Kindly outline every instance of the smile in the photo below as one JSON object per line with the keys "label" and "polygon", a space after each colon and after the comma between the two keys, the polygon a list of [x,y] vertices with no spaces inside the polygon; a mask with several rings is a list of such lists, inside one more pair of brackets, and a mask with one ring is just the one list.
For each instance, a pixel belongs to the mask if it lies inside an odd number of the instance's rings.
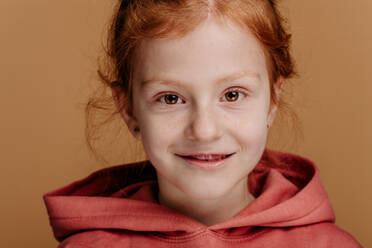
{"label": "smile", "polygon": [[232,154],[200,154],[186,155],[176,154],[176,155],[184,160],[188,165],[199,168],[204,169],[214,169],[221,168],[235,153],[230,153]]}

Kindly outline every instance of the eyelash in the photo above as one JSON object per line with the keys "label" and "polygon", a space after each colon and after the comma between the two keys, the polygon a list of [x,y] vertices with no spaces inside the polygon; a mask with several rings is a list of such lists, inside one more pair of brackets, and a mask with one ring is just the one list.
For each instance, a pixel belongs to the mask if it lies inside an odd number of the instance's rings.
{"label": "eyelash", "polygon": [[[237,102],[242,98],[247,96],[248,95],[245,91],[238,88],[233,88],[231,89],[230,89],[223,94],[223,96],[224,98],[226,94],[230,92],[237,92],[241,94],[238,96],[238,100],[231,102]],[[166,96],[169,95],[173,95],[178,97],[177,101],[178,100],[181,99],[182,102],[183,100],[176,94],[170,93],[166,93],[164,94],[163,94],[158,97],[157,97],[156,101],[161,103],[163,104],[170,105],[174,105],[178,103],[172,104],[167,104],[164,99],[164,101],[160,100],[162,99]],[[242,95],[243,95],[243,97],[239,97]],[[225,101],[228,102],[230,101]]]}

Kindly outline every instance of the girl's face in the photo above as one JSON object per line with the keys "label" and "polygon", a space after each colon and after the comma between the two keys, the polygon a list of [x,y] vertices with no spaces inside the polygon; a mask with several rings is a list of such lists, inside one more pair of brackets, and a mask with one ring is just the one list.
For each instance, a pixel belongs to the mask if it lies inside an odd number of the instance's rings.
{"label": "girl's face", "polygon": [[[259,160],[265,148],[267,135],[267,124],[271,124],[275,116],[276,108],[270,109],[270,100],[269,79],[264,52],[259,43],[250,32],[244,31],[233,25],[224,25],[214,20],[208,20],[191,33],[180,39],[160,39],[143,41],[137,51],[135,68],[133,78],[133,116],[129,116],[124,111],[123,116],[132,131],[137,125],[141,131],[136,136],[141,139],[147,156],[156,169],[160,189],[198,199],[215,199],[224,195],[241,186],[246,187],[248,173],[252,170]],[[190,166],[184,159],[177,155],[186,153],[233,154],[224,166],[215,170],[206,170]]]}

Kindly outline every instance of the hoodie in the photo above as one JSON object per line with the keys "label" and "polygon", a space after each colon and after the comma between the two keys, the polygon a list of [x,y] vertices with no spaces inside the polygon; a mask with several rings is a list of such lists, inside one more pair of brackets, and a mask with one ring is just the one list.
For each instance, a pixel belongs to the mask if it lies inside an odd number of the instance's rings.
{"label": "hoodie", "polygon": [[160,205],[157,199],[158,190],[156,172],[149,160],[101,169],[81,180],[72,183],[62,188],[46,193],[43,197],[55,238],[60,242],[59,247],[75,248],[80,247],[93,248],[98,247],[139,247],[143,248],[172,247],[251,247],[300,248],[313,247],[319,248],[328,247],[362,247],[352,236],[335,225],[335,217],[326,192],[320,180],[318,168],[310,161],[300,156],[266,149],[257,165],[248,176],[248,189],[256,199],[229,220],[209,226],[168,207]]}

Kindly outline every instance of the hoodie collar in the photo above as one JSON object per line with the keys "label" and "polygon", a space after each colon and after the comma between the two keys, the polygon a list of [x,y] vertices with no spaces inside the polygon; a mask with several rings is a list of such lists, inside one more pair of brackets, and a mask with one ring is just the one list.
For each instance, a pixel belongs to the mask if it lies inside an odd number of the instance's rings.
{"label": "hoodie collar", "polygon": [[303,225],[326,221],[334,222],[334,213],[320,179],[317,167],[310,161],[302,157],[292,154],[269,150],[265,150],[260,161],[248,176],[248,189],[256,198],[253,202],[229,220],[208,227],[194,219],[160,204],[157,199],[157,188],[156,171],[149,161],[145,161],[102,169],[93,173],[88,177],[56,190],[50,192],[44,195],[44,199],[48,212],[55,237],[60,241],[66,236],[76,232],[91,229],[116,229],[146,232],[156,232],[165,235],[178,235],[199,232],[206,229],[223,234],[238,235],[248,232],[254,227],[287,227]]}

